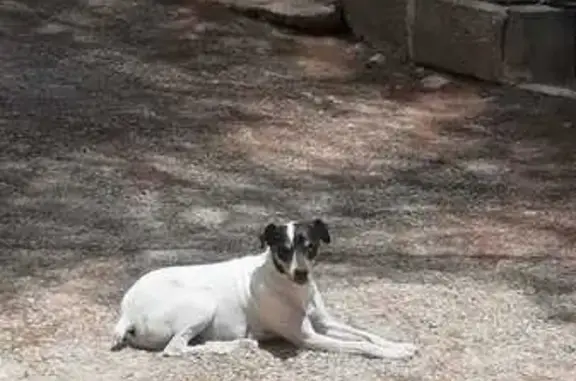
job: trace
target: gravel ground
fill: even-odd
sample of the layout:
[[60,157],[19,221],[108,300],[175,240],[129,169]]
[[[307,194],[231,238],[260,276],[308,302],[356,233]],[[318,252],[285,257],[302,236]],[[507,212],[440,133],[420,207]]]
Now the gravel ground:
[[[400,63],[391,53],[367,66],[371,52],[350,41],[294,35],[199,2],[102,0],[96,1],[1,1],[0,13],[0,380],[315,380],[501,380],[520,381],[567,380],[573,377],[576,352],[575,164],[576,110],[575,103],[457,79],[436,92],[423,89],[420,80],[429,73]],[[297,350],[281,343],[227,356],[208,355],[170,360],[141,350],[108,351],[121,293],[143,272],[166,264],[197,263],[233,257],[258,250],[257,233],[269,220],[321,216],[330,224],[334,241],[324,252],[316,276],[329,306],[342,319],[392,338],[412,340],[422,346],[420,355],[409,361],[388,361]]]

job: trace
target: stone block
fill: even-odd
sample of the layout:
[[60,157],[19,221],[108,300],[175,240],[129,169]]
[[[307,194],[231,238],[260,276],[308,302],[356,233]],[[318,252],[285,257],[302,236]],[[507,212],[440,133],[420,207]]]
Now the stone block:
[[506,7],[482,1],[472,0],[415,0],[412,28],[412,58],[417,63],[475,77],[486,80],[497,81],[502,78],[502,44],[504,31],[507,20],[507,11]]
[[278,24],[306,32],[315,33],[335,33],[343,31],[346,27],[342,13],[341,6],[337,0],[211,0],[223,4],[233,9],[250,16],[266,20],[272,23]]
[[576,44],[576,20],[574,11],[541,5],[528,5],[526,6],[509,6],[508,11],[509,16],[504,38],[504,75],[506,80],[513,82],[533,82],[551,84],[565,84],[574,81],[575,74]]
[[356,36],[361,38],[376,48],[386,48],[391,45],[401,49],[407,51],[408,37],[406,19],[407,21],[407,7],[412,0],[341,0],[345,19],[348,25]]

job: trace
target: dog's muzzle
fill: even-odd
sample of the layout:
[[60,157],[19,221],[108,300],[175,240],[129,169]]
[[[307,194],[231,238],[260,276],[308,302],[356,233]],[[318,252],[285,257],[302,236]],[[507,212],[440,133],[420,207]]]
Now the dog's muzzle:
[[293,277],[294,282],[298,284],[302,285],[308,282],[309,276],[309,272],[306,270],[294,270]]

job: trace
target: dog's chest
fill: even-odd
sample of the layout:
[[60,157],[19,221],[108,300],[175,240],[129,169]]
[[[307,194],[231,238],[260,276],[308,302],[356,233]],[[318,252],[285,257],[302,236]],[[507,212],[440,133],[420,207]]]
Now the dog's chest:
[[248,319],[250,332],[255,338],[264,339],[277,335],[279,330],[283,331],[286,329],[294,330],[299,328],[308,312],[310,301],[309,290],[306,288],[296,288],[289,290],[272,287],[261,287],[254,296]]

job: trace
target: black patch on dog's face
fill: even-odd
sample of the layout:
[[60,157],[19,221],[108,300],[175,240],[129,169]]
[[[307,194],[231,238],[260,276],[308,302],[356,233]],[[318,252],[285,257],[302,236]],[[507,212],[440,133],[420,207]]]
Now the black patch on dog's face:
[[274,247],[274,251],[276,255],[282,262],[287,263],[291,262],[292,258],[294,254],[294,248],[286,241],[282,241],[285,243],[281,243]]
[[294,248],[293,243],[288,233],[288,229],[287,225],[278,226],[274,224],[269,224],[265,229],[260,238],[262,247],[268,245],[275,256],[281,261],[286,264],[290,263],[294,254]]
[[293,247],[307,258],[310,260],[314,260],[317,255],[321,240],[321,234],[316,230],[314,222],[299,222],[294,225],[294,234]]
[[316,219],[311,221],[296,222],[278,226],[272,223],[265,228],[260,238],[262,247],[267,244],[270,248],[275,259],[279,260],[285,269],[293,260],[295,255],[300,254],[312,262],[317,255],[320,242],[330,243],[331,239],[326,224],[320,219]]

